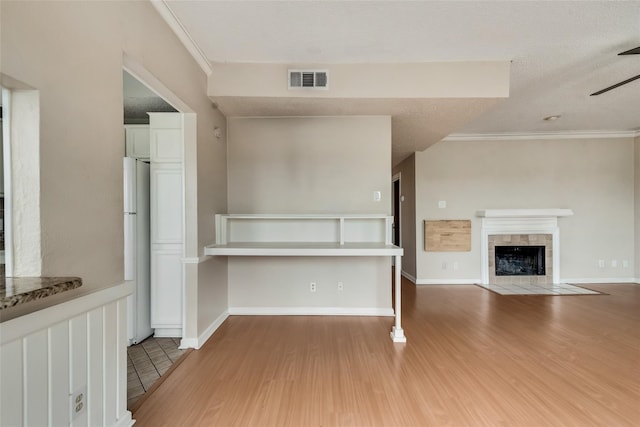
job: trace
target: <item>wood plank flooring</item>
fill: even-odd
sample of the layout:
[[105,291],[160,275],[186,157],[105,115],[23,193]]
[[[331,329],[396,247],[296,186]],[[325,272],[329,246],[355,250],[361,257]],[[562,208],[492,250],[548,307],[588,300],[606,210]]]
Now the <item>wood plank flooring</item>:
[[502,296],[476,286],[436,286],[418,287],[403,281],[403,320],[408,344],[395,344],[388,338],[393,318],[360,317],[230,316],[204,347],[188,356],[134,414],[138,426],[589,426],[640,426],[640,284],[589,285],[608,295],[552,296]]

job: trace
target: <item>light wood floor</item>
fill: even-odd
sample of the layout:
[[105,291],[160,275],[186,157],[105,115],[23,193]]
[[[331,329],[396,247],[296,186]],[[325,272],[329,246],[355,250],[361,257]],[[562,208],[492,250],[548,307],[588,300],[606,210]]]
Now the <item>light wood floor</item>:
[[388,336],[392,318],[339,317],[230,317],[201,350],[192,352],[134,414],[138,426],[561,426],[640,426],[640,284],[589,285],[610,295],[558,296],[502,296],[476,286],[438,286],[418,287],[403,281],[404,325],[408,344],[393,344]]

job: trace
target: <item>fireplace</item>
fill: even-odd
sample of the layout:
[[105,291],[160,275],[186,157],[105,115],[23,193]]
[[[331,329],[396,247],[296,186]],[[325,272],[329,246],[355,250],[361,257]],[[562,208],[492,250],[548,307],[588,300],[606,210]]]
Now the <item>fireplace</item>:
[[495,276],[545,276],[545,246],[495,246]]
[[553,236],[549,234],[501,234],[488,236],[488,248],[489,258],[488,262],[489,274],[488,284],[553,284]]
[[477,215],[482,218],[481,244],[482,284],[498,285],[503,284],[553,284],[560,283],[559,270],[559,236],[558,217],[568,216],[574,213],[568,209],[503,209],[478,211]]

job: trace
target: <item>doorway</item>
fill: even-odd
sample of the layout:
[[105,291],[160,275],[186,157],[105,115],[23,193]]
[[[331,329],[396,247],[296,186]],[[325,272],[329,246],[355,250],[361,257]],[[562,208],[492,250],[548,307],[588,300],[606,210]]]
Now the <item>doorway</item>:
[[152,73],[147,70],[137,59],[125,53],[123,57],[123,69],[172,106],[180,114],[182,122],[181,137],[182,145],[180,174],[183,178],[180,184],[174,187],[179,189],[183,196],[174,207],[180,210],[180,221],[182,232],[182,243],[179,256],[171,255],[182,265],[182,273],[176,282],[179,286],[179,303],[182,307],[181,337],[181,348],[195,348],[199,347],[197,310],[193,302],[197,302],[198,282],[197,276],[198,252],[198,231],[197,210],[185,208],[195,205],[193,192],[186,191],[185,182],[197,183],[197,160],[196,156],[197,136],[197,115],[195,111]]
[[127,71],[123,69],[123,121],[125,138],[124,143],[124,215],[125,245],[124,249],[125,263],[125,280],[131,280],[135,283],[134,292],[128,299],[128,317],[127,332],[129,345],[138,344],[154,333],[151,323],[151,267],[150,228],[151,218],[150,195],[151,188],[150,179],[150,122],[149,113],[162,112],[177,113],[177,110]]
[[[123,69],[124,201],[124,268],[125,280],[134,281],[134,292],[127,300],[128,321],[127,326],[128,347],[127,352],[127,395],[129,408],[165,374],[184,351],[179,349],[182,332],[181,314],[182,310],[183,289],[181,277],[183,252],[181,243],[177,254],[171,258],[168,254],[170,245],[166,244],[162,247],[163,262],[159,262],[157,245],[153,245],[152,230],[152,216],[157,226],[170,213],[173,218],[178,218],[177,228],[182,229],[182,203],[172,199],[171,207],[161,202],[167,198],[157,196],[168,194],[182,194],[182,165],[176,165],[159,157],[164,151],[155,150],[152,154],[152,136],[163,141],[163,148],[176,139],[181,141],[184,128],[175,129],[172,140],[166,140],[166,134],[174,130],[158,129],[157,116],[166,114],[170,121],[182,122],[182,115],[176,109],[134,76]],[[159,316],[178,312],[180,329],[174,328],[167,338],[167,327]],[[170,304],[166,304],[166,277],[170,277],[172,297]],[[177,174],[179,179],[173,181],[172,191],[165,191],[167,178]],[[173,174],[162,174],[163,182],[158,182],[159,173],[168,168]],[[155,184],[155,203],[151,194]],[[156,117],[155,122],[149,115]]]
[[402,200],[401,191],[401,174],[395,174],[392,179],[392,213],[393,217],[392,236],[392,243],[397,246],[402,246],[401,235],[401,198]]

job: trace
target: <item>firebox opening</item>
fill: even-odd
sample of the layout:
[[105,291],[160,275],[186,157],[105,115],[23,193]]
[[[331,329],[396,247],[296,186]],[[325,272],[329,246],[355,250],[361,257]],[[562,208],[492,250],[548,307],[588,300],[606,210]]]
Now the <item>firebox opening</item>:
[[495,246],[495,262],[496,276],[543,276],[546,274],[545,265],[545,246]]

